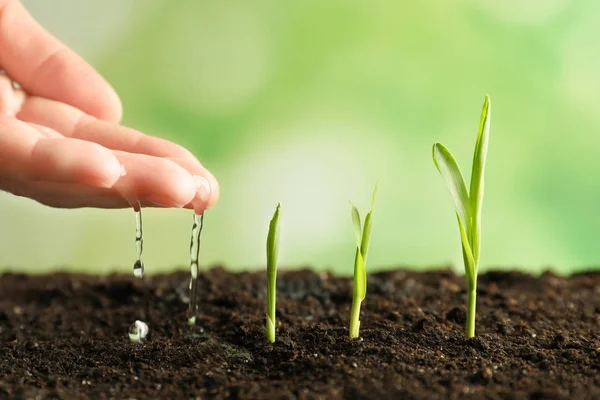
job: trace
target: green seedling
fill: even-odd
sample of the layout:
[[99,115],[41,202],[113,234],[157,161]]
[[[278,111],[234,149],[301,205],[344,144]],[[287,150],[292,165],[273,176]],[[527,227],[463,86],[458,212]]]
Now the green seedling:
[[269,225],[269,228],[266,247],[267,259],[267,301],[266,328],[267,339],[273,344],[275,341],[276,305],[276,288],[277,266],[278,256],[279,234],[279,217],[281,204],[278,204]]
[[459,167],[455,159],[446,147],[438,143],[433,144],[433,161],[446,183],[455,206],[459,226],[468,292],[468,303],[466,327],[466,334],[468,338],[474,337],[475,330],[477,276],[479,265],[481,241],[481,214],[484,191],[484,176],[489,137],[491,114],[491,105],[489,96],[485,96],[474,153],[472,168],[470,187],[468,191]]
[[377,193],[378,186],[376,185],[372,195],[371,208],[365,218],[364,225],[361,231],[361,220],[359,212],[354,204],[350,201],[356,248],[354,267],[353,290],[353,298],[349,326],[349,335],[350,339],[355,339],[359,337],[360,321],[360,310],[362,301],[366,298],[367,282],[366,265],[371,233],[373,209]]

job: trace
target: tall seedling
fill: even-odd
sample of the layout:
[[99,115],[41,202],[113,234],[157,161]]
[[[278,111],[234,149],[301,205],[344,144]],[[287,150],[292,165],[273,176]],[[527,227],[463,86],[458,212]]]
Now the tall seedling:
[[349,335],[350,339],[355,339],[359,337],[360,321],[360,310],[362,301],[366,298],[367,282],[366,265],[371,233],[373,209],[377,193],[378,186],[376,185],[372,196],[371,209],[365,218],[364,226],[361,231],[361,221],[359,211],[352,202],[350,202],[351,208],[356,247],[354,267],[353,290],[353,298],[349,326]]
[[465,182],[455,159],[446,147],[439,143],[433,144],[433,161],[446,183],[455,206],[459,226],[468,292],[468,305],[466,327],[466,335],[471,339],[475,334],[476,294],[481,242],[481,213],[484,190],[484,174],[487,155],[491,115],[491,106],[490,99],[487,95],[484,102],[474,153],[470,187],[468,192]]

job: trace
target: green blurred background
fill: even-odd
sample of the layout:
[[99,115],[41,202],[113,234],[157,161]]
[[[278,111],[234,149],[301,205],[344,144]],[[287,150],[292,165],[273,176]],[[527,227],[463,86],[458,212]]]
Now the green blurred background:
[[[599,264],[600,136],[600,56],[598,48],[600,1],[502,1],[324,1],[281,2],[269,0],[239,1],[161,0],[23,0],[27,8],[49,30],[88,60],[113,84],[124,102],[124,124],[177,142],[191,149],[221,182],[221,202],[207,214],[201,253],[203,266],[223,263],[236,270],[264,266],[267,224],[277,202],[282,201],[282,263],[351,273],[354,250],[348,198],[366,210],[375,181],[381,182],[370,255],[371,267],[411,266],[420,269],[452,263],[460,272],[462,263],[456,219],[448,193],[431,160],[431,143],[439,140],[453,151],[467,176],[484,94],[489,93],[494,104],[483,217],[482,268],[521,268],[536,273],[550,266],[562,273]],[[130,270],[135,257],[133,211],[55,210],[3,193],[0,197],[0,262],[1,268],[41,273],[53,269],[83,270],[98,273]],[[145,210],[145,262],[149,274],[187,266],[192,215],[185,210]]]

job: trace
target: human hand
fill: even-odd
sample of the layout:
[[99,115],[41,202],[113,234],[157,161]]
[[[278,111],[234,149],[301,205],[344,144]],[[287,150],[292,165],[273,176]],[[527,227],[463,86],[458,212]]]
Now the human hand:
[[115,92],[92,67],[47,32],[35,21],[18,0],[0,0],[0,67],[4,72],[0,74],[0,188],[19,196],[25,196],[52,207],[71,208],[85,207],[118,208],[136,206],[181,207],[194,208],[198,214],[215,204],[219,196],[219,186],[216,180],[187,149],[168,141],[149,136],[119,124],[122,112],[120,100]]

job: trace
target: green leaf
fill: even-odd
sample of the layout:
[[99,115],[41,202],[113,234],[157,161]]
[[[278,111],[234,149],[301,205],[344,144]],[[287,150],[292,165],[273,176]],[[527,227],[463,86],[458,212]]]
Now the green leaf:
[[355,239],[356,246],[360,249],[361,243],[361,224],[360,215],[358,210],[354,204],[350,201],[352,218],[353,227]]
[[277,265],[279,241],[279,219],[281,204],[278,204],[269,225],[269,229],[267,239],[267,289],[267,313],[271,320],[274,325],[276,309],[276,283]]
[[360,249],[363,261],[366,265],[370,242],[372,226],[372,211],[366,215],[364,224],[361,244]]
[[278,252],[279,238],[279,217],[281,204],[278,204],[269,225],[269,228],[267,240],[267,267],[270,274],[276,271],[277,263]]
[[355,259],[354,277],[353,290],[353,294],[354,298],[361,302],[366,298],[367,281],[366,268],[360,249],[357,248]]
[[476,144],[474,152],[471,179],[469,195],[470,196],[471,226],[469,230],[475,265],[478,265],[480,251],[481,229],[481,212],[484,193],[484,183],[485,167],[487,156],[491,118],[491,104],[489,96],[486,95],[481,115]]
[[375,202],[378,190],[378,184],[376,184],[372,195],[371,208],[368,214],[366,215],[363,230],[361,244],[361,252],[365,266],[367,262],[368,251],[370,244],[372,225],[372,215]]
[[433,160],[438,170],[442,176],[450,192],[459,219],[462,223],[466,230],[468,238],[470,236],[470,230],[471,222],[469,197],[462,174],[455,159],[446,147],[439,143],[435,143],[433,147]]
[[371,212],[373,211],[377,195],[379,186],[379,182],[377,182],[375,186],[374,190],[372,194],[371,205]]

